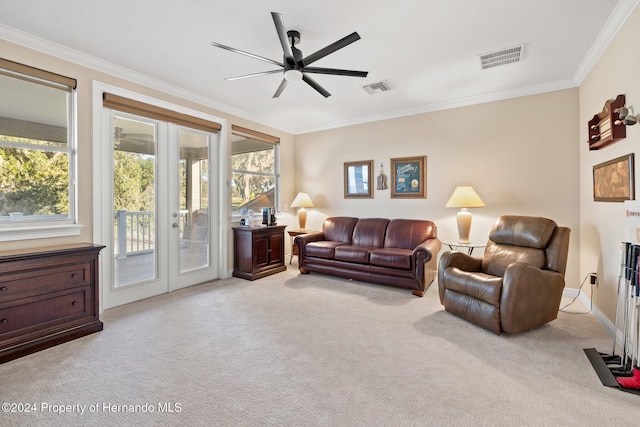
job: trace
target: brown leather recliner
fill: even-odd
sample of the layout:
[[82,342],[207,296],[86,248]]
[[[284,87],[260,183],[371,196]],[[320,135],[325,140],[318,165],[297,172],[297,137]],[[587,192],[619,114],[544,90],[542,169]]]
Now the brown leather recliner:
[[558,227],[554,221],[546,218],[519,216],[501,216],[491,230],[483,258],[474,258],[462,252],[445,252],[439,262],[438,274],[439,296],[445,310],[496,333],[516,333],[537,327],[554,320],[557,316],[565,283],[564,276],[567,263],[570,229],[565,227]]

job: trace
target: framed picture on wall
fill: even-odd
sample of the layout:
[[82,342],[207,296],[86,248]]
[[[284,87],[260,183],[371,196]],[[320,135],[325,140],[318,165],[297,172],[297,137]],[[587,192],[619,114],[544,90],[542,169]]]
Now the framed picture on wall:
[[369,160],[363,161],[344,162],[344,198],[373,198],[373,189],[372,185],[373,169],[373,160]]
[[594,201],[619,202],[627,200],[635,200],[634,177],[634,154],[632,153],[594,166],[593,167],[593,185]]
[[427,156],[421,156],[417,157],[391,158],[391,198],[426,198],[426,164]]

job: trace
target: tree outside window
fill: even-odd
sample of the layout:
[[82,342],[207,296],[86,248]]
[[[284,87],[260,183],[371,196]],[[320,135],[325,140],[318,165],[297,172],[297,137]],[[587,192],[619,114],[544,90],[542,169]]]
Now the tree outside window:
[[75,80],[0,58],[0,91],[2,95],[0,105],[0,226],[11,226],[10,222],[17,220],[33,221],[62,220],[75,221],[74,212],[75,186],[75,161],[73,121]]
[[231,189],[232,197],[232,211],[237,214],[242,208],[258,211],[262,208],[277,207],[277,193],[278,175],[276,171],[277,159],[277,145],[269,142],[264,142],[234,134],[232,141],[231,167],[232,171]]

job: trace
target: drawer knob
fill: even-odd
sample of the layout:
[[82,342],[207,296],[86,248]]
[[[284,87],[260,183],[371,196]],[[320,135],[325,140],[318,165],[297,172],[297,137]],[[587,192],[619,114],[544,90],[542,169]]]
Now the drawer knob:
[[7,324],[8,322],[9,321],[5,318],[1,319],[0,320],[0,324]]
[[9,289],[5,286],[1,286],[3,287],[0,287],[0,291],[6,291]]
[[72,273],[71,276],[71,278],[76,278],[77,277],[77,273]]
[[77,301],[74,301],[70,304],[73,306],[77,306],[78,305]]

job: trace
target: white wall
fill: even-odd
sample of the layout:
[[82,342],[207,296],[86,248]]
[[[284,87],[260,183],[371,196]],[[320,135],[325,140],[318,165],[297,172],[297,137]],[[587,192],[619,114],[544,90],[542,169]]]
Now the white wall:
[[[620,243],[626,239],[624,207],[623,203],[593,202],[592,169],[594,165],[631,153],[635,153],[636,165],[640,160],[640,125],[627,128],[627,135],[625,139],[599,150],[589,151],[587,122],[597,113],[601,111],[606,100],[613,99],[619,94],[625,94],[627,105],[635,106],[636,114],[640,112],[640,79],[638,75],[640,68],[640,10],[636,10],[621,30],[580,86],[579,118],[580,122],[580,230],[581,235],[580,256],[580,276],[596,271],[600,282],[593,289],[593,300],[598,309],[604,313],[612,323],[615,318],[615,301],[617,290],[617,279],[619,272],[619,253]],[[637,167],[635,185],[638,186]],[[636,197],[640,196],[640,192],[636,191]],[[587,293],[591,290],[587,284]]]

